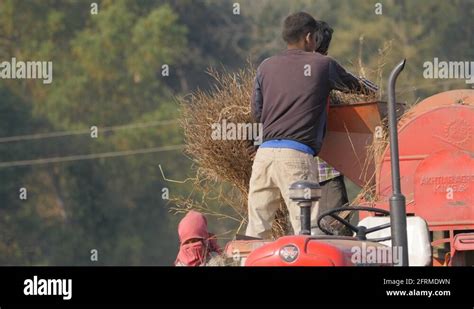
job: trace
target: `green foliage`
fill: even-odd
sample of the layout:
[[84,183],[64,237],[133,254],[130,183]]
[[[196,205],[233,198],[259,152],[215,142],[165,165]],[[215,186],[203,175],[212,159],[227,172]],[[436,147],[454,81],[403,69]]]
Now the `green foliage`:
[[[113,1],[100,3],[100,15],[88,15],[89,7],[72,2],[66,3],[51,0],[49,8],[34,1],[32,8],[21,1],[5,3],[9,10],[3,11],[2,36],[13,38],[1,43],[10,51],[6,59],[14,57],[20,60],[53,60],[54,69],[53,84],[46,86],[36,81],[8,80],[2,81],[2,125],[1,136],[21,135],[32,132],[86,129],[93,125],[99,127],[99,137],[93,140],[88,134],[41,140],[30,140],[0,144],[2,162],[49,157],[139,149],[179,144],[183,141],[177,123],[132,128],[101,133],[102,128],[115,125],[156,123],[177,118],[177,110],[172,89],[165,84],[160,68],[164,63],[171,67],[180,61],[185,49],[187,28],[177,22],[177,16],[168,4],[158,5],[145,12],[130,1]],[[0,240],[1,264],[90,265],[90,249],[99,250],[99,264],[113,265],[171,263],[171,253],[176,247],[175,222],[176,218],[167,214],[166,202],[161,197],[161,187],[169,186],[160,176],[158,163],[167,166],[171,176],[182,175],[189,163],[182,155],[177,159],[175,154],[164,153],[36,166],[29,168],[12,167],[1,170],[2,178],[0,209],[7,213],[0,222],[0,230],[6,234]],[[30,30],[21,26],[8,28],[12,24],[16,24],[26,16],[35,21]],[[84,23],[73,23],[69,19],[77,11],[84,12]],[[20,201],[18,195],[20,186],[28,188],[28,200]],[[172,250],[162,250],[171,246]]]

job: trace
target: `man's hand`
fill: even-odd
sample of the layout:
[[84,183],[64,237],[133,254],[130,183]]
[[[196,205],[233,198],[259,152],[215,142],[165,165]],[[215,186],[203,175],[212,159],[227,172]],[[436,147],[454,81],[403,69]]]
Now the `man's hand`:
[[374,83],[367,79],[363,77],[359,77],[359,79],[362,85],[367,89],[374,93],[376,93],[379,89],[379,87]]

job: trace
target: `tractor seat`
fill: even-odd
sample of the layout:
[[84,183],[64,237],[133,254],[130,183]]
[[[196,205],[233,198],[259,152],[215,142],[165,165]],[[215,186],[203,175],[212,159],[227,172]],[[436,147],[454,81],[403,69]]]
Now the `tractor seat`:
[[[420,217],[415,216],[411,216],[407,218],[408,253],[409,255],[409,266],[430,266],[432,263],[432,254],[429,230],[426,221]],[[374,216],[367,217],[360,221],[358,225],[370,228],[390,222],[390,217]],[[368,241],[372,238],[380,238],[390,236],[391,233],[390,228],[386,228],[379,231],[374,232],[367,235]],[[392,243],[391,240],[380,242],[380,243],[391,247]]]

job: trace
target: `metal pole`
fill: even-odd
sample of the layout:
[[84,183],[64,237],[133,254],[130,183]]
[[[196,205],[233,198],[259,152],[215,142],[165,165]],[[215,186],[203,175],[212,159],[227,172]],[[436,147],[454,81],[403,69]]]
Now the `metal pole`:
[[300,212],[300,218],[301,228],[300,235],[311,235],[311,210],[312,202],[310,201],[301,201],[299,202]]
[[388,113],[389,127],[391,164],[392,186],[392,195],[389,200],[390,208],[390,212],[392,244],[393,255],[397,250],[401,250],[401,254],[396,255],[402,259],[395,261],[395,266],[408,266],[408,250],[405,196],[401,193],[400,176],[399,156],[398,145],[398,134],[396,110],[395,87],[397,77],[404,68],[407,59],[403,59],[391,72],[388,83]]

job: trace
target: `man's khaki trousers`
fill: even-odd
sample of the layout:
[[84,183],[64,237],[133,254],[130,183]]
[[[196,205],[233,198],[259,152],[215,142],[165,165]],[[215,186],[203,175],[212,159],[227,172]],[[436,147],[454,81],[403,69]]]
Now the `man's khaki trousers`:
[[[312,155],[291,149],[283,148],[259,148],[256,154],[252,168],[252,172],[249,186],[248,207],[248,212],[249,220],[246,232],[247,236],[257,237],[265,239],[272,239],[271,229],[275,214],[279,207],[280,196],[283,197],[288,209],[290,217],[290,221],[295,234],[299,234],[301,229],[300,220],[300,209],[297,204],[289,199],[289,188],[292,183],[301,180],[306,180],[318,183],[318,170],[317,163]],[[311,223],[315,226],[318,213],[318,205],[314,202],[311,213]]]

